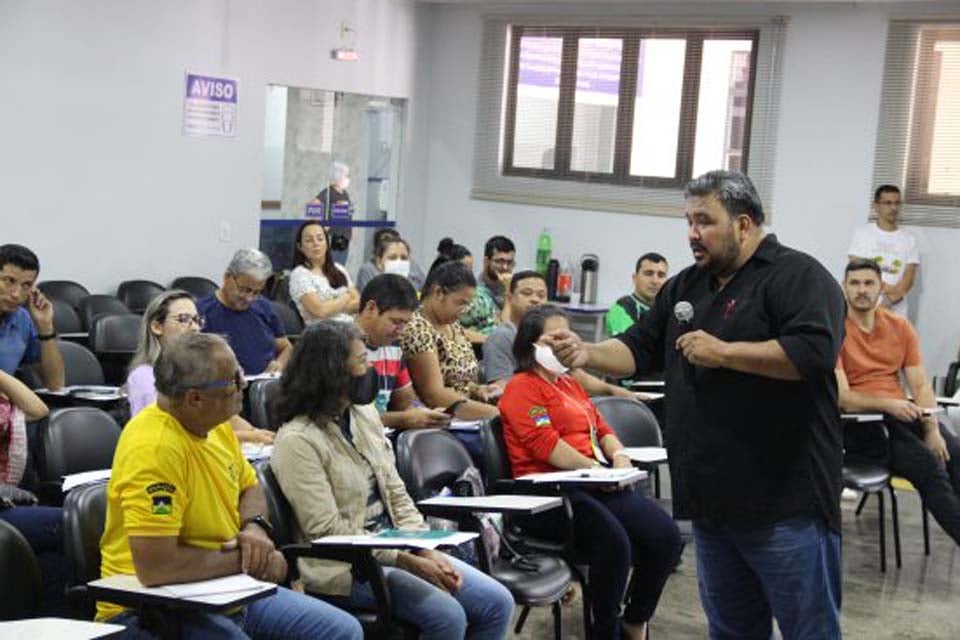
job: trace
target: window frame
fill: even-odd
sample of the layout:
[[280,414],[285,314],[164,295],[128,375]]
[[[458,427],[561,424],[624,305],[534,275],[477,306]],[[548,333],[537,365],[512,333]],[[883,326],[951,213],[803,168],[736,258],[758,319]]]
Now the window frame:
[[933,138],[934,122],[937,104],[934,98],[918,100],[917,96],[930,96],[940,85],[940,63],[934,60],[934,44],[946,35],[951,37],[945,39],[960,43],[960,24],[936,27],[921,25],[918,36],[915,90],[911,98],[913,116],[911,120],[904,189],[904,200],[910,204],[927,205],[942,207],[960,207],[960,195],[936,195],[928,192]]
[[[754,27],[732,28],[631,28],[542,26],[511,24],[508,36],[508,53],[501,146],[501,172],[504,176],[670,189],[680,188],[692,178],[703,46],[704,40],[751,40],[750,65],[740,171],[748,172],[758,61],[760,30]],[[675,169],[675,177],[641,176],[630,174],[636,88],[640,42],[644,39],[680,37],[686,40]],[[613,164],[610,174],[570,169],[575,106],[576,74],[579,39],[584,38],[619,38],[623,40]],[[521,38],[526,36],[563,38],[555,145],[554,169],[515,167],[513,163]],[[685,128],[682,123],[691,121],[695,126]]]

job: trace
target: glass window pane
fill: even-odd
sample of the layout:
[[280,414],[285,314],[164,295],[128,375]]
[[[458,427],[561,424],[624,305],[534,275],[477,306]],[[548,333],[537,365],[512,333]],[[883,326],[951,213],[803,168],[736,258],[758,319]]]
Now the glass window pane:
[[933,121],[932,143],[930,150],[929,175],[927,190],[930,195],[947,196],[960,196],[960,82],[955,81],[960,75],[960,40],[942,40],[935,43],[934,48],[935,59],[939,62],[938,76],[939,80],[935,96],[935,113]]
[[693,171],[693,177],[714,169],[741,170],[749,88],[752,40],[721,40],[704,40],[699,93]]
[[553,170],[554,162],[562,49],[562,38],[522,36],[520,46],[513,154],[513,167]]
[[675,178],[686,43],[686,39],[643,39],[640,43],[638,72],[634,113],[630,167],[631,175],[639,176]]
[[571,170],[597,173],[611,173],[613,169],[622,51],[622,40],[613,38],[579,38],[571,156]]

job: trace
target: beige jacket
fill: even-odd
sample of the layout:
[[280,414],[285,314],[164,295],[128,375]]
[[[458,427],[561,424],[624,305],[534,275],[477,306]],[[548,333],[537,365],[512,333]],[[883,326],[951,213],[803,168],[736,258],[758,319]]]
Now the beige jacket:
[[[284,424],[277,434],[270,465],[295,514],[297,539],[301,542],[328,535],[363,534],[369,487],[363,464],[364,457],[374,470],[383,504],[396,528],[426,527],[423,518],[416,508],[397,472],[392,447],[384,435],[378,412],[373,405],[351,407],[351,428],[356,448],[344,437],[336,421],[319,427],[304,415]],[[307,591],[328,595],[349,595],[352,585],[350,564],[328,560],[300,559],[299,570]],[[381,564],[396,564],[397,550],[382,550],[374,553]]]

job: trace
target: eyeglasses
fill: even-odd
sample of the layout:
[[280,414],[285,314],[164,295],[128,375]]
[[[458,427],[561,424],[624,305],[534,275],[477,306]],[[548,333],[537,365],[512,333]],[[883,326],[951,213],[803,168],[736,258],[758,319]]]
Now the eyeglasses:
[[258,297],[262,292],[265,287],[262,286],[255,288],[240,285],[235,274],[230,274],[237,292],[242,297]]
[[189,326],[191,323],[196,324],[199,329],[203,329],[206,323],[205,318],[199,315],[182,313],[184,314],[180,314],[167,316],[163,321],[171,321],[182,326]]
[[496,259],[492,259],[491,262],[497,266],[511,268],[515,266],[517,262],[513,259],[500,258]]
[[246,387],[246,383],[243,370],[242,368],[238,368],[231,379],[213,381],[196,385],[192,387],[198,390],[217,389],[229,389],[232,385],[236,392],[240,392]]

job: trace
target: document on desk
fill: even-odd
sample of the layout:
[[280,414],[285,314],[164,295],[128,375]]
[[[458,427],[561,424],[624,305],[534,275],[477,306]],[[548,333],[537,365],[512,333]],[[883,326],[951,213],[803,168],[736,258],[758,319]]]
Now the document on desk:
[[596,468],[588,469],[537,473],[520,476],[517,480],[524,480],[539,484],[547,483],[570,484],[589,484],[625,486],[639,481],[647,477],[647,472],[632,468]]
[[346,535],[334,535],[312,540],[312,544],[317,545],[352,546],[376,548],[410,548],[432,550],[442,547],[457,546],[465,542],[469,542],[478,537],[478,533],[468,532],[433,530],[408,530],[388,529],[376,534]]
[[185,600],[217,605],[228,605],[233,602],[263,591],[275,590],[276,585],[268,582],[259,581],[243,573],[214,579],[189,583],[174,584],[155,587],[146,587],[133,575],[114,575],[87,583],[92,587],[172,599]]
[[455,496],[439,496],[419,501],[418,506],[433,506],[472,509],[478,512],[504,512],[533,514],[560,506],[563,502],[559,497],[551,496],[504,495],[467,497]]
[[278,379],[281,374],[276,372],[272,372],[268,373],[264,373],[254,374],[248,374],[244,375],[245,381],[249,383],[259,380],[263,380]]
[[462,420],[454,418],[450,423],[449,428],[451,431],[470,432],[479,432],[482,422],[481,420]]
[[273,445],[268,445],[248,442],[241,445],[242,452],[244,456],[248,461],[252,462],[269,459],[271,457],[273,449]]
[[638,399],[644,402],[655,402],[661,400],[666,397],[664,393],[654,392],[641,391],[635,392]]
[[65,493],[75,488],[92,484],[98,484],[108,482],[111,476],[111,469],[98,470],[78,473],[63,476],[62,492]]
[[656,463],[666,462],[668,458],[667,452],[664,447],[626,447],[622,450],[629,457],[632,462],[653,464]]

